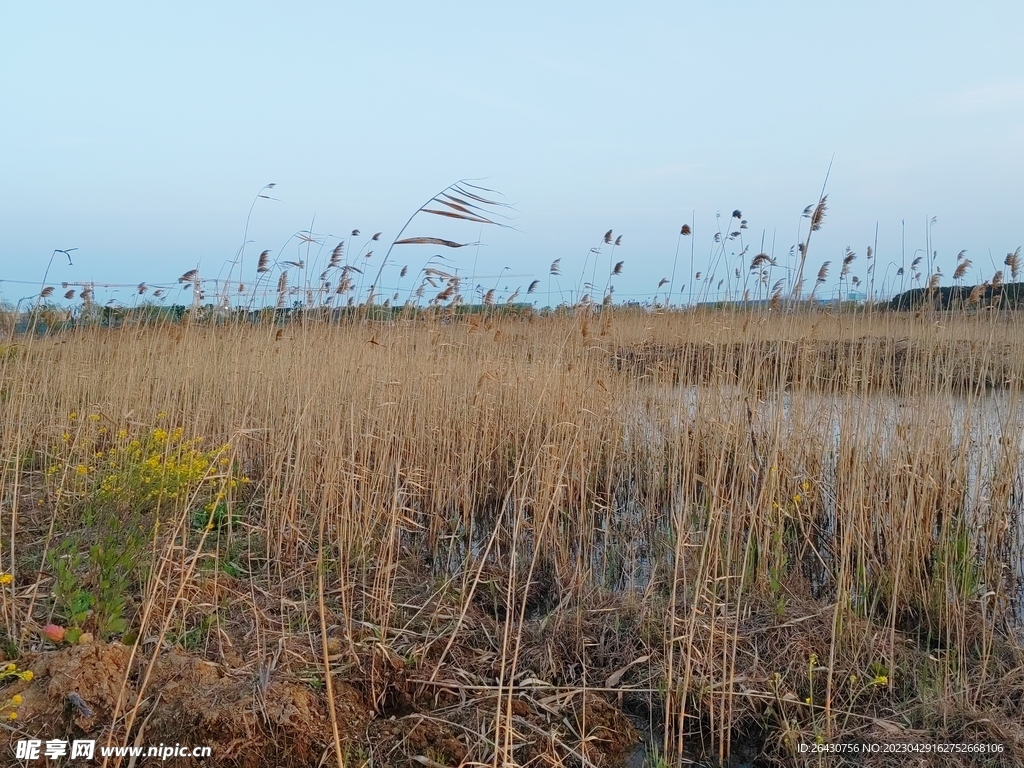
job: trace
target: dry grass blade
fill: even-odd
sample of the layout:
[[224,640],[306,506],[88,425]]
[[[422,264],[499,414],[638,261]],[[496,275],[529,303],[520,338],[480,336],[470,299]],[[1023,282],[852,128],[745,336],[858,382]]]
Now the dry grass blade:
[[432,244],[452,248],[458,248],[477,245],[477,242],[465,243],[459,243],[449,240],[432,237],[415,237],[411,238],[407,238],[395,241],[394,245],[423,244]]
[[477,215],[448,211],[443,211],[435,209],[423,208],[419,212],[430,214],[451,218],[465,220],[477,223],[490,224],[498,226],[507,226],[491,220]]
[[490,207],[505,208],[511,208],[509,204],[493,199],[485,198],[470,192],[466,188],[474,189],[485,192],[495,192],[495,190],[477,186],[464,181],[460,181],[450,187],[448,187],[462,197],[477,201],[483,205]]

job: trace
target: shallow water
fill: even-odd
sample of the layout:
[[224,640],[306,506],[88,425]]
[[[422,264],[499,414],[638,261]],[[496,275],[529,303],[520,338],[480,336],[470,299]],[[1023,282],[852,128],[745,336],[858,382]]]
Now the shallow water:
[[[741,388],[678,386],[651,403],[647,409],[635,411],[626,432],[630,440],[664,440],[688,422],[739,424],[749,419],[754,433],[785,447],[805,442],[821,450],[824,463],[814,479],[816,492],[824,504],[825,520],[836,520],[836,479],[842,449],[885,461],[896,434],[904,453],[891,459],[914,471],[913,455],[906,464],[906,441],[919,434],[937,434],[951,449],[950,464],[965,483],[963,509],[968,520],[984,507],[988,486],[994,477],[1012,474],[1011,517],[1019,522],[1011,533],[1015,615],[1023,626],[1024,620],[1024,510],[1024,398],[1019,391],[997,390],[975,396],[929,394],[912,397],[855,393],[832,395],[808,390],[786,391],[753,402]],[[634,566],[634,582],[637,586],[649,572],[649,564],[640,557]]]

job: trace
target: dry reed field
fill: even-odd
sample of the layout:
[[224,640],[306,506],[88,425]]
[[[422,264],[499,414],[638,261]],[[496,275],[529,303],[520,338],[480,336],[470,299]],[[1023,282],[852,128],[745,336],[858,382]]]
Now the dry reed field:
[[[1015,312],[986,309],[900,313],[775,308],[656,311],[586,306],[562,313],[400,311],[383,320],[144,324],[6,337],[0,356],[0,695],[5,739],[87,737],[104,744],[210,744],[216,766],[465,766],[1020,765],[1024,758],[1024,649],[1021,632],[1024,326]],[[904,751],[816,754],[814,747],[843,744],[904,744]],[[920,747],[971,745],[941,754]]]

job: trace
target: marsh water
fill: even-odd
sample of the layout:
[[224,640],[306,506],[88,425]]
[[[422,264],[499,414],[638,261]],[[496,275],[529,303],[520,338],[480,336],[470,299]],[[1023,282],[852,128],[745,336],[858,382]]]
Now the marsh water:
[[953,474],[963,482],[962,509],[965,520],[977,520],[994,481],[1011,482],[1009,518],[1011,527],[1008,553],[1013,572],[1010,582],[1017,621],[1024,624],[1024,477],[1024,398],[1019,391],[994,390],[972,397],[943,394],[926,394],[910,397],[874,393],[836,395],[804,390],[782,392],[753,401],[741,389],[706,388],[699,386],[678,386],[660,405],[670,404],[674,412],[669,419],[649,413],[637,420],[634,436],[646,439],[665,437],[663,431],[681,429],[685,423],[699,420],[730,424],[749,422],[752,432],[786,446],[805,444],[821,452],[821,465],[815,476],[816,491],[824,507],[824,520],[835,520],[837,472],[841,455],[852,453],[870,457],[864,466],[882,466],[892,461],[911,472],[928,468],[918,467],[909,441],[920,440],[922,453],[940,446],[949,450],[944,458]]

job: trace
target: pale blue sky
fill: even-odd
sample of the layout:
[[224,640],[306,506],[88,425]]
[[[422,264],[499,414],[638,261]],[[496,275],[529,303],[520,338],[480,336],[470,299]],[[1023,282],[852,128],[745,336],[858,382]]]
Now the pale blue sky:
[[[967,249],[979,280],[1024,240],[1021,206],[1024,175],[1024,2],[713,3],[358,3],[25,3],[4,7],[0,40],[0,280],[39,282],[54,248],[77,247],[72,267],[58,254],[47,281],[170,282],[199,263],[203,276],[214,277],[238,250],[252,197],[269,181],[279,201],[258,201],[249,231],[248,273],[259,250],[280,248],[299,229],[345,237],[354,227],[390,242],[411,212],[433,193],[459,177],[483,177],[517,206],[516,230],[484,229],[476,272],[495,275],[504,267],[540,278],[545,303],[549,262],[562,257],[563,289],[579,280],[584,259],[609,227],[624,238],[614,257],[626,262],[615,296],[645,299],[671,270],[680,225],[695,217],[696,269],[706,271],[717,219],[742,210],[751,256],[759,251],[763,231],[780,261],[796,242],[802,208],[816,201],[832,153],[828,217],[810,245],[809,272],[851,247],[858,253],[855,272],[864,277],[864,252],[879,227],[878,286],[886,263],[900,260],[901,222],[905,220],[908,257],[925,243],[925,221],[933,215],[932,240],[948,283],[959,250]],[[396,247],[384,284],[395,286],[403,263],[417,271],[437,247]],[[444,226],[427,216],[405,233],[477,240],[476,225]],[[2,281],[0,295],[9,302],[35,292],[33,286]],[[464,249],[445,253],[467,274],[477,253]],[[689,244],[684,242],[675,288],[689,282]],[[526,285],[530,278],[505,278],[498,288]],[[280,258],[297,258],[294,240]]]

